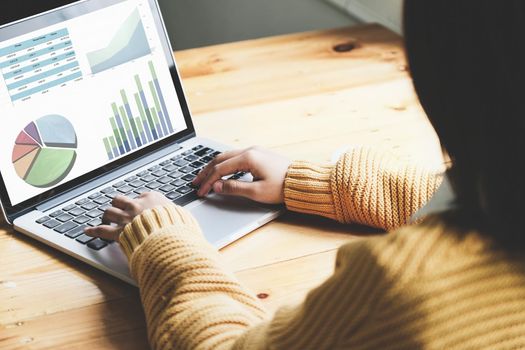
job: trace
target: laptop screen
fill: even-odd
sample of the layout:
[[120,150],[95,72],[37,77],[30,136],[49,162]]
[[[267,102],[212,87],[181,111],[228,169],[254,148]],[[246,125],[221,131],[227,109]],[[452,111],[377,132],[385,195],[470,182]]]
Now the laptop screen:
[[35,30],[5,37],[0,42],[0,111],[2,122],[0,129],[0,171],[12,206],[16,205],[127,156],[133,154],[188,128],[170,71],[173,62],[168,60],[164,35],[155,20],[151,2],[147,0],[90,1],[89,11],[77,11],[77,5],[70,7],[68,16],[50,25],[40,26]]

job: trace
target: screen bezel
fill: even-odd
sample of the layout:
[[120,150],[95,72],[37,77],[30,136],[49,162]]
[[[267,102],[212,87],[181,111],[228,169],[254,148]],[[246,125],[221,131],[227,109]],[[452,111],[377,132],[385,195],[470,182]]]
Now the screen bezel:
[[[177,68],[172,49],[157,0],[147,0],[152,12],[156,28],[160,37],[162,47],[167,59],[172,80],[176,91],[186,124],[186,129],[162,140],[155,142],[144,148],[90,172],[16,205],[12,204],[0,170],[0,199],[4,213],[9,222],[31,210],[36,206],[74,189],[79,186],[128,164],[134,160],[147,156],[165,147],[195,136],[195,129],[192,121],[191,114],[184,92],[180,76]],[[117,0],[112,2],[105,0],[81,0],[58,8],[4,25],[0,26],[0,42],[8,39],[3,37],[2,32],[15,31],[21,35],[35,30],[44,23],[55,24],[59,18],[62,22],[127,0]]]

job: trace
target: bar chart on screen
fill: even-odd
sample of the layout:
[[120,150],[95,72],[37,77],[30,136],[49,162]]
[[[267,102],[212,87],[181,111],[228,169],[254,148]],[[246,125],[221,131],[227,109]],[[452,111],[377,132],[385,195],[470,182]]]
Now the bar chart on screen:
[[104,146],[109,160],[115,159],[158,140],[166,137],[174,133],[174,127],[167,108],[165,99],[161,89],[153,62],[149,60],[148,64],[150,76],[150,79],[146,85],[138,74],[134,76],[134,88],[135,92],[131,93],[125,89],[120,90],[120,100],[116,101],[111,104],[111,116],[108,120],[108,124],[111,128],[112,134],[103,138]]

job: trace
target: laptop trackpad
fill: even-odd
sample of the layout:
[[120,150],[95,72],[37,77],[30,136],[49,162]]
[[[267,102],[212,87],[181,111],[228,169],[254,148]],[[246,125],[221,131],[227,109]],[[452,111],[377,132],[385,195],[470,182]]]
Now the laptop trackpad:
[[230,243],[261,225],[257,222],[264,220],[265,215],[270,214],[273,210],[259,206],[253,202],[242,198],[228,197],[212,194],[207,199],[197,206],[188,208],[198,221],[207,240],[215,246],[220,248]]

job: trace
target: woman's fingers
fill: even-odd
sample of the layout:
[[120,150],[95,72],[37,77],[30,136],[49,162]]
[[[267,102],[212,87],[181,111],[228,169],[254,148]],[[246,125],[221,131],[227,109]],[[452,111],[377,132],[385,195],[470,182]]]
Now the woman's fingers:
[[229,180],[225,181],[219,180],[213,184],[213,188],[214,192],[225,195],[241,196],[252,200],[259,201],[263,201],[261,197],[261,191],[260,191],[262,184],[261,182],[246,182],[233,180]]
[[126,212],[121,209],[114,207],[109,207],[104,213],[102,217],[102,222],[108,224],[114,223],[120,226],[124,226],[130,222],[131,222],[132,217]]
[[88,236],[102,238],[102,239],[111,240],[117,241],[121,232],[122,232],[122,227],[117,227],[109,225],[102,225],[100,226],[94,227],[90,227],[85,229],[85,232]]
[[205,175],[205,179],[200,183],[200,187],[198,193],[199,196],[204,196],[210,192],[214,183],[219,180],[224,176],[233,174],[240,171],[249,171],[248,166],[246,159],[245,154],[240,154],[215,165],[211,167]]
[[200,186],[201,184],[206,178],[210,172],[213,168],[215,166],[225,161],[242,154],[246,150],[235,150],[233,151],[229,151],[222,153],[217,156],[207,165],[201,170],[192,183],[197,186]]

